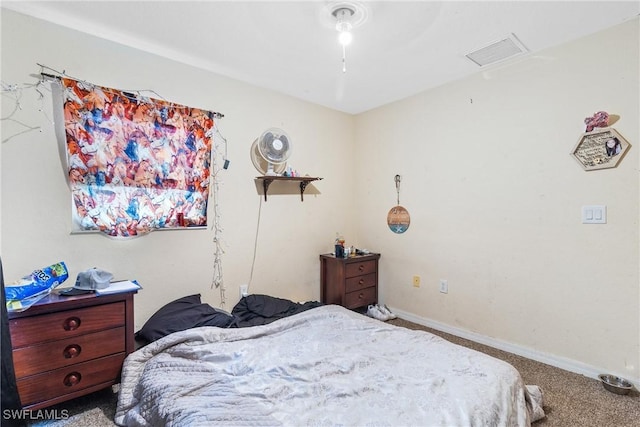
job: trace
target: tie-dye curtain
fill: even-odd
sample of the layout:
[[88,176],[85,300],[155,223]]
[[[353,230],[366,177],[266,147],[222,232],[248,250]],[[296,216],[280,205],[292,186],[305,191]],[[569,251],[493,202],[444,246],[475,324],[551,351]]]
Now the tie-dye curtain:
[[69,180],[72,193],[72,209],[73,231],[98,230],[115,237],[131,237],[159,229],[173,229],[187,227],[206,226],[211,152],[211,134],[214,124],[215,113],[155,99],[136,96],[130,93],[92,85],[63,77],[63,97]]

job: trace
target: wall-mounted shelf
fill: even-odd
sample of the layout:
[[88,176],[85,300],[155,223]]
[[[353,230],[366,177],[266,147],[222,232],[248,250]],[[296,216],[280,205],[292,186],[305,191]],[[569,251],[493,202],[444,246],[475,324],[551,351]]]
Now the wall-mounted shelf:
[[310,177],[306,176],[302,177],[296,177],[274,176],[260,176],[255,178],[257,179],[255,180],[262,181],[264,196],[265,201],[267,201],[267,192],[269,187],[272,182],[276,181],[280,181],[299,182],[301,201],[304,201],[303,196],[305,190],[307,186],[310,182],[324,179],[319,177]]

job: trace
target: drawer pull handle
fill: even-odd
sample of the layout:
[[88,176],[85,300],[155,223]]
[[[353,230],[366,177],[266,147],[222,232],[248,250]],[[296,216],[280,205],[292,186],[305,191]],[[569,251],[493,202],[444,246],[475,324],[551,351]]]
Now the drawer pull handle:
[[76,344],[73,344],[68,346],[63,350],[63,354],[66,359],[77,357],[80,354],[81,350],[81,346]]
[[360,279],[359,282],[360,285],[364,284],[364,279]]
[[73,386],[77,384],[81,381],[81,374],[78,372],[73,372],[65,376],[65,377],[63,381],[64,385],[69,387]]
[[71,318],[67,318],[64,322],[63,327],[66,331],[71,331],[76,330],[80,326],[81,322],[80,318],[76,317],[69,317]]
[[364,295],[363,293],[360,293],[358,297],[359,299],[363,299]]
[[361,264],[358,268],[361,272],[362,271],[364,270],[364,265]]

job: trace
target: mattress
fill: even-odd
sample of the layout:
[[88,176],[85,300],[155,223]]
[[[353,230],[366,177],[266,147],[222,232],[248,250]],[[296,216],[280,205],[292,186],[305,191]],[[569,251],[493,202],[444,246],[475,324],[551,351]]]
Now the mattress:
[[265,325],[234,329],[199,327],[171,334],[129,355],[124,363],[115,423],[125,426],[398,426],[527,426],[542,413],[540,389],[525,386],[517,370],[507,363],[482,353],[452,343],[430,333],[390,325],[334,305],[315,308]]

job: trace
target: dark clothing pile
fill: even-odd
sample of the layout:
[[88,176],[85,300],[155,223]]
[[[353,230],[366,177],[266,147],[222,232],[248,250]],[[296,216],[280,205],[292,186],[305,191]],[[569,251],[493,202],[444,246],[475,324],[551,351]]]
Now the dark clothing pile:
[[321,306],[321,302],[313,301],[302,303],[296,303],[289,300],[265,295],[258,294],[256,295],[249,295],[241,299],[232,310],[231,314],[233,315],[235,319],[231,327],[244,327],[262,325],[267,324],[279,319],[303,312],[307,310]]
[[243,297],[230,313],[201,302],[201,294],[194,294],[172,301],[156,311],[140,330],[134,334],[138,345],[144,345],[157,340],[172,333],[203,326],[208,326],[226,328],[237,328],[267,324],[279,319],[293,315],[323,305],[319,302],[307,302],[303,304],[280,298],[260,294]]

